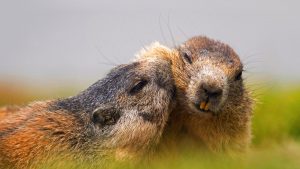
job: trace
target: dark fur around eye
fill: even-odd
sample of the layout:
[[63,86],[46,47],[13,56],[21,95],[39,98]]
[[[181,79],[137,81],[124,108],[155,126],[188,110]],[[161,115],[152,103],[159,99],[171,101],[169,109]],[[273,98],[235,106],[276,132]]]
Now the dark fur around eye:
[[130,89],[129,94],[133,95],[137,93],[143,89],[148,83],[148,81],[146,80],[142,80],[140,81],[136,84],[135,84],[133,88],[131,88],[131,91]]
[[192,62],[191,58],[189,54],[185,52],[182,53],[184,59],[190,64],[192,64]]
[[244,71],[239,72],[235,77],[236,82],[237,81],[242,79],[242,72]]

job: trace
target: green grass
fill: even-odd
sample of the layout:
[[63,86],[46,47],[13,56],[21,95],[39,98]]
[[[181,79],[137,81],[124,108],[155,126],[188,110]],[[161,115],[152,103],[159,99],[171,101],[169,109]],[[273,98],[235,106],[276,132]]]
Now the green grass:
[[[163,157],[156,160],[150,164],[137,166],[136,168],[145,168],[166,169],[164,168],[181,169],[185,168],[194,169],[233,169],[237,168],[242,169],[286,169],[300,169],[300,87],[278,87],[272,89],[260,91],[260,97],[254,113],[252,126],[253,128],[253,139],[250,152],[243,157],[236,159],[234,159],[224,155],[216,156],[210,156],[204,153],[200,153],[195,151],[189,151],[183,152],[177,158]],[[20,103],[26,101],[38,98],[32,94],[30,97],[22,95],[23,99],[17,100],[16,103]],[[9,103],[13,103],[12,101],[8,102],[5,100],[3,95],[0,95],[0,106]],[[115,164],[113,168],[132,168],[125,164]],[[73,168],[77,165],[70,163],[66,163],[63,168]],[[41,168],[56,168],[52,166],[46,165]],[[84,165],[79,168],[88,168],[88,165]],[[51,98],[51,96],[44,96],[39,98]],[[59,96],[57,93],[55,96]]]
[[254,113],[253,124],[253,131],[254,135],[253,144],[255,145],[259,145],[265,142],[267,143],[274,142],[280,143],[286,140],[298,140],[300,137],[300,88],[284,89],[278,88],[263,92],[263,94],[257,105]]

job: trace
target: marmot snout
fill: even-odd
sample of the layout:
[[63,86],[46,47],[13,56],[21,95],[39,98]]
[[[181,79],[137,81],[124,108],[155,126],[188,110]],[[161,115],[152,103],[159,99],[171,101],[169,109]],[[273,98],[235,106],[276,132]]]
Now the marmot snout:
[[205,65],[195,73],[192,77],[187,89],[186,93],[190,108],[196,113],[203,112],[210,112],[214,114],[218,113],[227,99],[228,93],[228,84],[227,77],[223,71],[217,67],[213,65]]

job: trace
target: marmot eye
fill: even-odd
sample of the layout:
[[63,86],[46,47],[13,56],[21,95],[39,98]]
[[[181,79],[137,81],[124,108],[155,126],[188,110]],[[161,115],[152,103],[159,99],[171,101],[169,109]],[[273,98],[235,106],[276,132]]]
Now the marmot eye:
[[238,73],[235,78],[236,81],[241,80],[242,76],[242,72],[244,71],[242,71]]
[[183,52],[183,56],[186,61],[190,64],[192,64],[192,62],[191,58],[189,54],[185,52]]
[[140,81],[136,84],[135,84],[133,88],[130,88],[132,89],[128,92],[133,95],[134,94],[138,93],[140,91],[147,85],[148,81],[146,80],[142,80]]

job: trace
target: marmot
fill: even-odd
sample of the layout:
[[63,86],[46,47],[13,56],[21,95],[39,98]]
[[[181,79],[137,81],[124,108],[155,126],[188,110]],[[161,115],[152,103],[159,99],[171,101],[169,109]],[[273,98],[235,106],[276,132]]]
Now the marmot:
[[[151,57],[168,58],[172,63],[172,70],[177,90],[177,106],[171,113],[164,134],[168,143],[165,146],[171,145],[171,142],[178,142],[183,137],[187,137],[214,152],[242,152],[246,150],[251,140],[251,117],[253,100],[249,91],[244,85],[242,76],[243,66],[238,56],[231,47],[221,42],[217,41],[201,36],[197,36],[188,40],[178,47],[174,49],[170,49],[157,43],[153,44],[148,50],[157,51],[155,55],[141,55],[144,57],[153,58]],[[150,53],[145,49],[143,53]]]
[[[85,90],[77,95],[69,98],[49,101],[35,102],[27,106],[18,109],[11,114],[7,114],[0,121],[0,166],[11,166],[17,168],[27,168],[36,166],[42,161],[53,156],[62,156],[68,159],[79,161],[90,161],[93,163],[100,161],[105,166],[105,160],[111,157],[114,159],[136,159],[149,151],[151,147],[156,145],[158,142],[174,103],[175,88],[169,61],[158,59],[148,59],[128,64],[117,66],[101,80],[95,83]],[[1,112],[5,115],[5,110]]]

